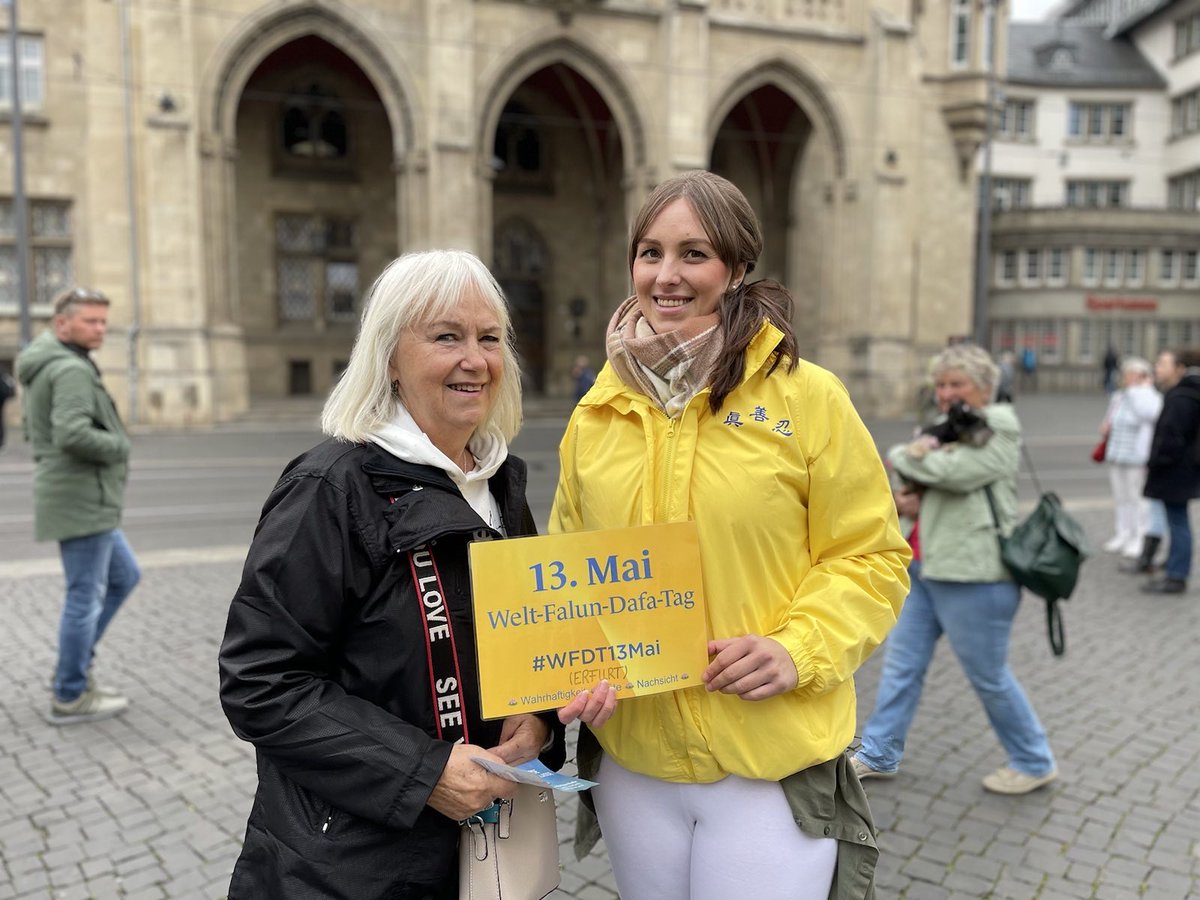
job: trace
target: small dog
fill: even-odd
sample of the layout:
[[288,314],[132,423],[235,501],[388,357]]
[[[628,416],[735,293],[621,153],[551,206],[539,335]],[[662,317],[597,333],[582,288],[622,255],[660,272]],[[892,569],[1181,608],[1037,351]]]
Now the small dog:
[[909,446],[908,453],[916,459],[923,458],[931,449],[951,443],[958,443],[979,448],[987,444],[995,432],[987,425],[986,419],[974,408],[960,400],[956,400],[948,408],[945,419],[922,428],[917,437]]
[[[960,400],[951,404],[944,419],[922,428],[906,449],[906,454],[915,459],[923,459],[930,450],[950,444],[980,447],[986,445],[994,433],[978,410]],[[926,486],[903,477],[903,492],[921,494]]]

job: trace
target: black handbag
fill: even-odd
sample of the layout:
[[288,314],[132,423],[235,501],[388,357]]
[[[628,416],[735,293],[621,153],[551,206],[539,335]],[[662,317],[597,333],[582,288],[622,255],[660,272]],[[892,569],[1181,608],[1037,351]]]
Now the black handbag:
[[1018,585],[1043,598],[1046,602],[1048,635],[1053,654],[1060,657],[1065,651],[1065,633],[1058,601],[1069,599],[1075,588],[1082,563],[1091,552],[1082,525],[1063,509],[1060,498],[1054,492],[1043,492],[1026,449],[1026,457],[1040,498],[1032,513],[1017,525],[1008,537],[1002,536],[991,486],[984,487],[996,529],[1002,561]]

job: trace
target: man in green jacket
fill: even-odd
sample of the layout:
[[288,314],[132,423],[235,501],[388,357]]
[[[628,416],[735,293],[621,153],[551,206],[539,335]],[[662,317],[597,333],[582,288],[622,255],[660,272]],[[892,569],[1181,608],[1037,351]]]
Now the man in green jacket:
[[101,346],[106,335],[109,299],[99,292],[76,288],[55,298],[53,327],[30,343],[17,357],[17,376],[24,389],[24,429],[34,455],[35,539],[58,541],[66,579],[66,597],[59,629],[59,652],[48,721],[57,725],[93,721],[121,714],[129,704],[125,698],[96,684],[90,673],[95,647],[118,609],[140,579],[140,570],[120,527],[130,441],[90,353]]

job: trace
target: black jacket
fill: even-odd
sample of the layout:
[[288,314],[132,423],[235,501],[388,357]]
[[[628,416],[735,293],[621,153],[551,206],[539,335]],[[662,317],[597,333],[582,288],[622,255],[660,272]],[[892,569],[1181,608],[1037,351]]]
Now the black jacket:
[[[229,893],[230,900],[305,900],[309,898],[416,900],[457,896],[457,824],[425,805],[450,755],[451,743],[437,739],[422,619],[406,551],[429,543],[441,577],[466,692],[468,740],[485,748],[498,744],[502,722],[480,720],[467,550],[470,540],[500,537],[485,525],[443,471],[401,462],[372,444],[352,445],[330,440],[291,462],[266,501],[231,609],[220,655],[221,703],[236,734],[256,746],[259,783]],[[488,482],[511,537],[535,532],[525,496],[525,463],[511,456]],[[556,770],[564,762],[563,729],[550,714],[555,742],[541,760]]]
[[1173,504],[1183,504],[1200,494],[1200,458],[1198,442],[1200,431],[1200,372],[1189,368],[1179,383],[1165,394],[1162,411],[1156,424],[1147,466],[1147,478],[1144,490],[1145,496]]

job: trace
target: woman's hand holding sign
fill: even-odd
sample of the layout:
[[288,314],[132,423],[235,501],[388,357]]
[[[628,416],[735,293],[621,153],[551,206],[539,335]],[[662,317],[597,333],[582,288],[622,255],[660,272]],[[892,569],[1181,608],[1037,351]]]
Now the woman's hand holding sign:
[[549,725],[538,717],[528,714],[521,714],[504,719],[499,745],[491,748],[491,752],[502,759],[510,766],[516,766],[537,758],[550,734]]
[[568,705],[557,710],[559,719],[563,724],[568,724],[576,719],[595,728],[603,725],[611,716],[615,710],[618,695],[607,680],[601,680],[594,689],[580,691]]
[[762,700],[794,689],[798,684],[798,674],[791,656],[783,646],[773,639],[752,634],[708,642],[708,654],[714,658],[701,675],[708,690],[737,695],[745,700]]

